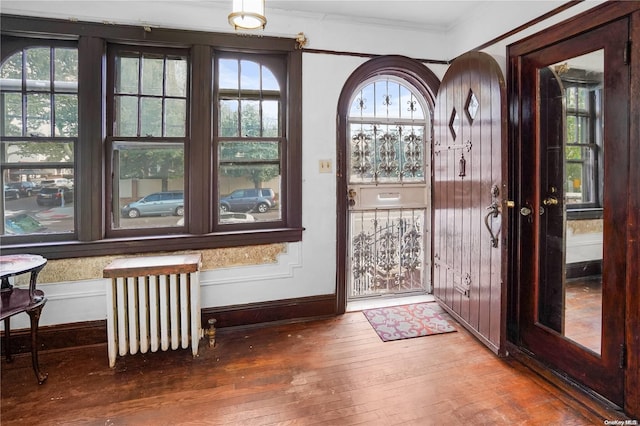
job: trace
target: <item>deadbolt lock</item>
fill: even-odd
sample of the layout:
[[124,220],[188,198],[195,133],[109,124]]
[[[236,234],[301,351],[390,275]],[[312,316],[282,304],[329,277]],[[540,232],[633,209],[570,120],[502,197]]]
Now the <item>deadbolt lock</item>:
[[357,193],[354,189],[349,189],[348,192],[348,203],[350,207],[354,207],[356,203],[356,200],[355,200]]

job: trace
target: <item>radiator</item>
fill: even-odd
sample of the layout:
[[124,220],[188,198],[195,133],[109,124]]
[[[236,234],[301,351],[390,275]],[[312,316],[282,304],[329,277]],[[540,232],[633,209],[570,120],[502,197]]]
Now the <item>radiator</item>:
[[199,273],[202,257],[198,254],[163,256],[141,257],[117,259],[104,269],[103,276],[111,279],[106,285],[107,313],[107,331],[109,366],[114,367],[118,355],[174,350],[191,346],[194,357],[198,355],[199,341],[203,334],[201,325]]

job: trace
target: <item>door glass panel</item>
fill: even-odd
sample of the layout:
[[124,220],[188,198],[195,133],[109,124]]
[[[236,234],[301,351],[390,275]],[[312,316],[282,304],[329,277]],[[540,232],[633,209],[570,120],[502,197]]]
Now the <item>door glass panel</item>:
[[598,50],[585,55],[568,59],[538,70],[539,126],[541,152],[540,223],[540,278],[538,292],[538,322],[568,339],[597,354],[601,353],[602,331],[603,196],[604,178],[602,167],[604,156],[603,125],[604,71],[604,50]]

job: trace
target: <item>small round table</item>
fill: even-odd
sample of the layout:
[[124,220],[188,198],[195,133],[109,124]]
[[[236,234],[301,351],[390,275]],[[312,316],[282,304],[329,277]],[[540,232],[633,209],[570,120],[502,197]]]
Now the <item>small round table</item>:
[[[12,361],[10,345],[10,318],[18,313],[25,312],[30,316],[31,336],[31,348],[33,369],[39,384],[44,383],[49,375],[40,372],[38,360],[38,354],[37,335],[39,319],[43,308],[47,300],[43,291],[36,289],[36,283],[38,274],[46,264],[47,260],[43,256],[26,254],[0,256],[0,275],[1,283],[0,294],[1,298],[0,315],[0,320],[4,320],[5,342],[5,352],[7,363]],[[9,281],[10,277],[27,273],[31,273],[29,288],[18,288],[11,285]]]

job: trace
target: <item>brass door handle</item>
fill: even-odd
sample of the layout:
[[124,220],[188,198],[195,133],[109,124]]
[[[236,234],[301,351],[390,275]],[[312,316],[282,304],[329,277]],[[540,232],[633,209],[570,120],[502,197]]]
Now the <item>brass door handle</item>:
[[557,205],[559,204],[557,197],[553,196],[549,196],[543,200],[543,204],[546,206]]

